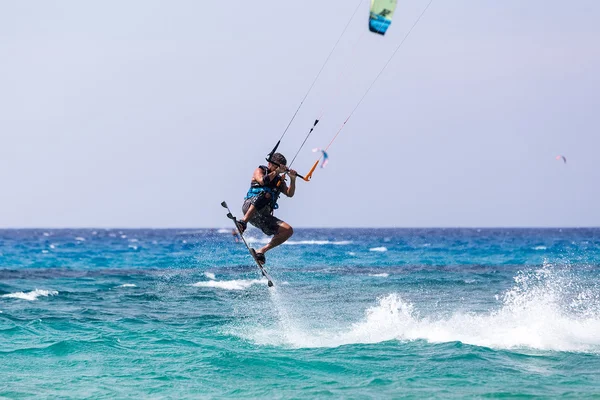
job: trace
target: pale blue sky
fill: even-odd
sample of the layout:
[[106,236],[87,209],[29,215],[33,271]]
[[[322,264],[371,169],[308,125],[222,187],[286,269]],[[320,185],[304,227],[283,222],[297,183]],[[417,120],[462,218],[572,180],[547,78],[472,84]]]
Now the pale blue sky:
[[[356,6],[358,0],[248,1],[138,1],[7,1],[0,3],[0,133],[1,227],[229,227],[219,203],[226,199],[237,214],[253,171],[276,142]],[[600,2],[594,0],[556,1],[541,0],[435,1],[330,149],[330,166],[316,172],[312,183],[298,182],[297,197],[281,199],[278,215],[296,227],[390,226],[394,227],[505,226],[600,226],[600,167]],[[310,148],[325,147],[429,0],[401,0],[393,22],[385,38],[367,32],[368,0],[364,1],[358,14],[291,127],[279,150],[291,158],[314,120],[324,110],[323,118],[293,167],[305,173],[316,158]],[[554,159],[559,153],[569,158],[566,166]]]

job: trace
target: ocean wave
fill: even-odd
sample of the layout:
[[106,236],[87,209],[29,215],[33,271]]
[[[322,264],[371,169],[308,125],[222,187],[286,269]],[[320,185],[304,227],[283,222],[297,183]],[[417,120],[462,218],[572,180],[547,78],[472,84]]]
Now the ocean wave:
[[369,251],[374,252],[386,252],[389,250],[386,247],[382,246],[380,247],[378,247],[370,248]]
[[[205,230],[188,230],[184,231],[180,231],[175,234],[177,235],[193,235],[202,234],[206,232]],[[221,229],[219,229],[219,233],[225,233],[221,231],[225,231],[230,232],[229,230]]]
[[117,287],[123,288],[136,287],[138,286],[134,284],[132,284],[126,283],[128,284],[123,284]]
[[368,274],[368,276],[375,277],[381,277],[385,278],[389,277],[389,274],[387,273],[377,273],[375,274]]
[[514,277],[515,285],[498,298],[499,307],[485,312],[471,313],[457,311],[449,315],[422,317],[414,304],[404,299],[397,293],[392,293],[378,299],[377,304],[367,309],[364,318],[344,329],[317,331],[297,329],[303,324],[290,322],[281,325],[292,327],[280,333],[255,330],[249,338],[259,344],[289,346],[297,348],[336,347],[344,345],[380,343],[393,340],[404,341],[424,340],[433,343],[461,342],[466,344],[504,350],[525,349],[593,353],[600,353],[600,292],[598,288],[584,285],[571,275],[545,267],[537,271],[521,272]]
[[31,301],[37,300],[37,298],[41,296],[46,297],[51,296],[58,295],[58,292],[53,290],[45,290],[38,289],[28,292],[17,292],[3,295],[0,297],[7,298],[13,298]]
[[255,243],[260,244],[264,244],[268,243],[271,239],[268,237],[261,238],[251,237],[247,237],[245,236],[244,238],[248,244],[253,244]]
[[227,290],[245,290],[254,285],[267,285],[267,279],[254,279],[252,280],[237,280],[221,281],[213,280],[207,281],[203,281],[192,284],[192,286],[198,287],[202,287],[215,288]]
[[[289,240],[283,243],[285,245],[349,245],[353,243],[352,241],[344,240],[339,241],[323,240],[299,240],[297,241],[293,240]],[[246,241],[250,244],[254,243],[263,244],[267,243],[272,239],[268,238],[264,238],[246,237]]]
[[548,248],[545,246],[536,246],[531,249],[535,250],[545,250]]
[[283,244],[294,245],[348,245],[352,244],[352,241],[342,240],[344,241],[339,241],[319,240],[304,240],[300,241],[288,241]]
[[207,278],[211,280],[215,280],[216,278],[214,273],[209,272],[205,272],[204,274]]
[[230,229],[229,229],[222,228],[217,230],[217,233],[224,234],[226,233],[231,234],[232,230]]
[[87,354],[91,351],[96,350],[119,349],[124,349],[120,344],[119,339],[109,338],[93,338],[91,339],[67,339],[59,340],[53,343],[36,345],[32,344],[26,347],[7,349],[2,351],[3,354],[19,354],[28,355],[39,354],[59,356],[63,356],[76,353],[83,353]]

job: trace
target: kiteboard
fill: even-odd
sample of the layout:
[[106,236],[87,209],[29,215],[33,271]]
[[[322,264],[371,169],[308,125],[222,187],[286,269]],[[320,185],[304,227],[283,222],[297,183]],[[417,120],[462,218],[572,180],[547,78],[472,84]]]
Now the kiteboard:
[[265,269],[262,263],[256,258],[256,254],[246,241],[243,234],[239,228],[236,217],[232,214],[226,202],[224,201],[221,203],[222,207],[226,208],[228,212],[227,217],[232,220],[243,242],[260,270],[261,274],[268,280],[268,286],[271,287],[273,286],[273,282]]

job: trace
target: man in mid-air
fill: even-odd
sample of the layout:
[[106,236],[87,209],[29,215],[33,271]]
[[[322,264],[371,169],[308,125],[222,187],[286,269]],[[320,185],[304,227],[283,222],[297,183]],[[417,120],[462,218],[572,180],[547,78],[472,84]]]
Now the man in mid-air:
[[[244,217],[237,222],[242,234],[249,223],[262,230],[263,233],[269,236],[273,236],[269,243],[257,250],[251,249],[256,259],[262,264],[266,263],[265,253],[289,239],[293,233],[293,228],[285,222],[273,216],[273,211],[278,208],[277,202],[280,192],[290,198],[294,196],[297,176],[296,171],[286,168],[287,160],[281,153],[273,153],[267,166],[261,165],[254,172],[251,182],[251,186],[246,196],[242,209]],[[286,184],[284,174],[288,174],[290,178],[290,185]]]

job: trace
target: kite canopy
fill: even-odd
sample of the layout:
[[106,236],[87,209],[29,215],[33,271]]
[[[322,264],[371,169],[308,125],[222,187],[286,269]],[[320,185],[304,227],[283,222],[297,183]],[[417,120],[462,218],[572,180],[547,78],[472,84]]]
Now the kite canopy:
[[385,34],[391,22],[392,17],[397,4],[397,0],[371,0],[370,16],[369,21],[369,31],[383,35]]
[[566,157],[562,155],[560,155],[556,156],[557,161],[558,160],[561,160],[562,158],[563,163],[567,164],[565,163],[567,163]]

